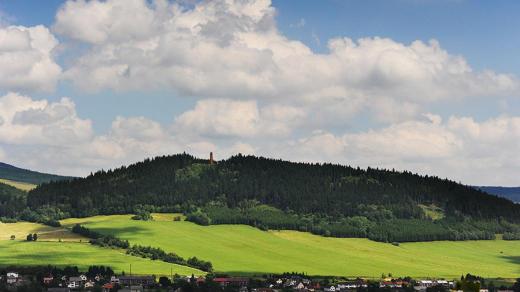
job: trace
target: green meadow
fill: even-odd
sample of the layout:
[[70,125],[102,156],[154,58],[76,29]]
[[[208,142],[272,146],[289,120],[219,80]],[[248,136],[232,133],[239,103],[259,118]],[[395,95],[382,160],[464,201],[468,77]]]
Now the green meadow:
[[304,272],[311,275],[359,276],[363,277],[378,278],[383,273],[397,276],[458,278],[463,274],[470,273],[490,278],[517,278],[520,274],[520,241],[505,241],[501,240],[453,242],[445,241],[435,242],[405,243],[398,246],[363,239],[345,238],[328,238],[297,231],[273,231],[265,232],[252,227],[241,225],[225,225],[201,226],[185,221],[173,222],[173,215],[154,214],[155,221],[139,221],[131,220],[129,215],[100,216],[78,219],[68,219],[61,222],[66,227],[78,223],[96,231],[129,240],[131,244],[147,245],[161,248],[169,252],[174,252],[185,258],[195,256],[212,262],[216,271],[230,273],[249,273],[253,274],[291,272]]
[[[103,265],[112,267],[117,272],[130,272],[130,264],[132,268],[132,273],[139,274],[169,275],[173,272],[181,275],[202,274],[202,271],[183,266],[126,255],[124,250],[97,247],[88,243],[88,239],[72,233],[64,228],[55,228],[39,224],[23,222],[18,223],[8,224],[0,223],[0,266],[44,266],[48,265],[63,266],[72,265],[84,269],[92,265]],[[28,233],[36,233],[40,236],[37,242],[28,242],[24,240]],[[16,240],[10,240],[11,235],[15,235]]]

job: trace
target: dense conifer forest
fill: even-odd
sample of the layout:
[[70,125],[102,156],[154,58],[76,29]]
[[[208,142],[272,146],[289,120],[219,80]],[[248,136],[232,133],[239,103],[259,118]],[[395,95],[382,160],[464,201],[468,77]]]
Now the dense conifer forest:
[[103,214],[135,213],[141,210],[152,212],[183,212],[188,215],[188,220],[204,225],[234,223],[248,224],[263,229],[295,229],[328,236],[351,237],[366,237],[380,241],[402,241],[492,239],[496,233],[519,234],[520,206],[510,201],[446,179],[390,170],[356,168],[333,164],[296,163],[280,160],[238,155],[214,164],[187,154],[151,158],[129,166],[107,171],[100,171],[85,178],[46,183],[28,193],[27,202],[31,212],[44,217],[42,221],[64,217],[82,217]]

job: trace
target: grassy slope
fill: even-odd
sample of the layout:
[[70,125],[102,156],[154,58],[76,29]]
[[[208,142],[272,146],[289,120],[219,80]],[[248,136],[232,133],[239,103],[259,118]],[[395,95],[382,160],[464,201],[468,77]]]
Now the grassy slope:
[[366,239],[349,239],[327,238],[294,231],[264,232],[248,226],[238,225],[221,225],[204,227],[187,222],[173,222],[163,216],[160,220],[147,222],[130,220],[129,216],[117,215],[115,216],[100,216],[82,219],[68,219],[61,223],[70,225],[80,223],[99,232],[109,233],[128,240],[132,243],[160,247],[168,251],[173,251],[184,257],[195,256],[212,262],[217,271],[226,272],[234,272],[239,271],[257,273],[297,271],[318,275],[332,275],[380,277],[381,273],[390,273],[401,276],[460,277],[461,274],[470,273],[492,278],[499,277],[509,278],[517,277],[520,272],[520,241],[482,241],[411,243],[402,244],[398,247],[388,244],[374,242]]
[[26,183],[22,182],[14,181],[6,179],[1,179],[0,177],[0,183],[3,183],[14,187],[24,191],[29,191],[35,188],[37,186],[34,184]]
[[[25,266],[46,265],[50,264],[59,266],[74,265],[82,268],[86,268],[91,265],[103,265],[110,266],[117,272],[125,271],[129,273],[129,265],[132,264],[132,272],[136,274],[146,274],[169,275],[171,270],[176,273],[184,275],[201,274],[200,271],[183,266],[170,264],[159,261],[155,261],[127,255],[121,250],[102,248],[85,243],[87,239],[70,232],[63,228],[55,228],[33,223],[22,222],[10,224],[0,224],[0,266],[20,265]],[[22,241],[28,233],[39,233],[39,240],[35,242]],[[9,241],[10,235],[16,235],[17,240]],[[58,242],[60,238],[65,242]]]

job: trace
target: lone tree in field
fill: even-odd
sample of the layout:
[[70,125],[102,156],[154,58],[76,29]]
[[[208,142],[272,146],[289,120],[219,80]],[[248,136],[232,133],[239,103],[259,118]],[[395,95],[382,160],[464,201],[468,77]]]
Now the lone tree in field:
[[34,235],[33,233],[33,241],[37,241],[38,237],[39,236],[35,233]]
[[15,238],[15,235],[11,235],[10,239],[13,240],[15,240],[16,236]]
[[28,234],[26,240],[29,241],[33,241],[33,235],[32,234]]

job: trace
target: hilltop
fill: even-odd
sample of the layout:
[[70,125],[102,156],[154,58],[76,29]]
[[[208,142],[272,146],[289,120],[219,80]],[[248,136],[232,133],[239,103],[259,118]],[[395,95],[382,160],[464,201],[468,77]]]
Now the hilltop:
[[57,175],[38,172],[26,169],[16,167],[12,165],[0,162],[0,179],[4,179],[17,182],[32,184],[36,185],[53,181],[67,180],[72,178],[70,177]]
[[332,164],[301,163],[250,156],[239,155],[214,163],[185,154],[158,157],[109,171],[100,171],[85,178],[45,183],[28,193],[28,206],[37,212],[43,208],[46,214],[58,214],[62,217],[84,217],[102,214],[124,214],[140,212],[184,212],[189,220],[203,225],[214,224],[247,224],[263,229],[289,229],[305,231],[327,236],[348,237],[366,237],[378,241],[419,241],[442,240],[494,239],[496,233],[506,233],[505,238],[514,239],[520,234],[520,206],[510,201],[446,179],[392,170],[355,168],[348,166]]

